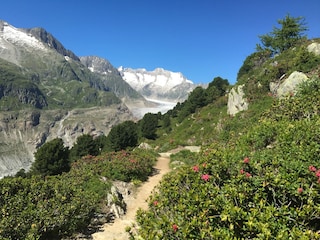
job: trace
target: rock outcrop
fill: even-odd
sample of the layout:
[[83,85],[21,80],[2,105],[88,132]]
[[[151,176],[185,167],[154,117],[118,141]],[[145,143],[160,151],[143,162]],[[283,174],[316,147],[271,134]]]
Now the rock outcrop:
[[47,44],[49,47],[55,50],[59,53],[64,56],[67,56],[71,58],[76,61],[80,61],[80,59],[71,51],[66,49],[52,34],[48,33],[45,29],[39,27],[37,28],[26,29],[25,31],[33,36],[40,41]]
[[132,120],[133,116],[126,106],[120,104],[117,106],[74,109],[72,111],[60,110],[43,111],[43,110],[12,112],[4,112],[0,113],[0,178],[5,176],[12,175],[22,169],[28,170],[34,160],[34,153],[42,144],[55,138],[62,138],[66,146],[71,147],[78,137],[83,134],[89,134],[95,136],[103,134],[107,135],[112,127],[126,120]]
[[243,90],[244,85],[241,85],[233,87],[228,95],[228,105],[227,112],[228,114],[233,116],[238,113],[238,112],[243,111],[248,109],[248,103]]
[[278,83],[270,83],[270,90],[273,94],[274,95],[278,97],[283,97],[289,94],[294,94],[297,90],[297,86],[298,86],[302,83],[308,80],[308,78],[305,74],[301,72],[296,71],[291,74],[290,74],[288,78],[284,79],[282,82]]
[[309,52],[312,52],[317,55],[320,55],[320,43],[313,42],[315,43],[311,43],[310,46],[309,44],[307,48]]

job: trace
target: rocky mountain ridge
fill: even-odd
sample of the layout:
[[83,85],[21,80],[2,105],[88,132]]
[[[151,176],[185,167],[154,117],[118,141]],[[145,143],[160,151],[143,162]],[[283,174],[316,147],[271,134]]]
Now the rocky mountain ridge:
[[[49,33],[42,28],[26,29],[17,28],[1,20],[0,25],[0,148],[0,177],[13,174],[23,168],[28,171],[33,161],[33,154],[37,148],[47,141],[58,137],[63,139],[66,146],[72,146],[78,136],[87,133],[95,136],[108,133],[113,126],[123,121],[133,119],[133,116],[125,104],[119,99],[125,96],[128,100],[143,98],[125,82],[118,73],[112,72],[104,77],[93,73],[80,62],[80,58],[70,51],[64,48],[62,44]],[[126,88],[121,96],[121,89],[125,84]],[[118,91],[113,91],[116,87]]]
[[146,98],[160,101],[175,102],[182,102],[187,99],[188,95],[197,85],[190,80],[183,76],[183,74],[179,72],[173,72],[166,70],[162,68],[157,68],[152,71],[148,71],[142,68],[140,69],[136,69],[119,67],[118,69],[122,76],[124,80],[130,84],[133,88]]

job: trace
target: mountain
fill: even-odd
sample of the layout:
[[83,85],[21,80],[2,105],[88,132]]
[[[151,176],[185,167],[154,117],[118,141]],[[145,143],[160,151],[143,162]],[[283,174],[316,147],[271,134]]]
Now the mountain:
[[106,74],[96,74],[88,69],[90,58],[83,62],[72,51],[68,50],[53,36],[42,28],[23,29],[15,27],[4,21],[0,21],[0,163],[0,178],[6,175],[13,174],[22,168],[28,169],[32,163],[34,151],[45,142],[57,137],[62,138],[67,146],[72,146],[77,137],[85,133],[96,135],[107,134],[113,126],[123,121],[133,119],[133,115],[121,99],[134,100],[143,98],[125,83],[115,68]]
[[161,68],[157,68],[152,71],[148,71],[145,69],[135,69],[119,67],[118,69],[120,72],[124,80],[130,84],[137,91],[146,98],[160,101],[164,101],[177,103],[178,102],[182,102],[188,97],[188,93],[192,91],[196,86],[193,82],[189,80],[185,77],[179,72],[172,72]]
[[149,102],[139,93],[125,81],[123,79],[119,71],[106,59],[95,56],[85,56],[80,58],[81,63],[86,67],[93,73],[98,75],[102,79],[103,79],[110,90],[114,93],[130,108],[135,106],[140,107],[149,107],[153,105]]

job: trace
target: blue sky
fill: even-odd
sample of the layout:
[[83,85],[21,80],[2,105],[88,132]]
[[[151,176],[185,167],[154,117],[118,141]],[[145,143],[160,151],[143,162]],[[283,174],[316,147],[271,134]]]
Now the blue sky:
[[57,38],[66,48],[71,50],[78,56],[94,55],[108,59],[114,67],[144,68],[152,70],[158,67],[177,72],[181,72],[189,79],[197,83],[208,83],[215,77],[219,76],[228,79],[231,84],[235,83],[238,71],[246,57],[255,51],[255,47],[259,40],[258,36],[271,32],[273,27],[277,26],[277,20],[282,19],[288,14],[293,17],[304,16],[309,30],[307,34],[309,38],[320,37],[320,0],[198,0],[158,0],[57,0],[53,1],[37,0],[11,0],[2,2],[0,8],[0,18],[19,28],[43,27]]

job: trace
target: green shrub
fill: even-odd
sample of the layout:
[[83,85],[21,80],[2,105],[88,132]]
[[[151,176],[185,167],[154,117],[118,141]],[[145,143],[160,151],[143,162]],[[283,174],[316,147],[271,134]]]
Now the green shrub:
[[108,152],[96,157],[90,156],[86,156],[81,159],[73,164],[72,167],[76,169],[90,169],[98,174],[111,180],[119,180],[128,182],[134,180],[138,180],[145,181],[152,172],[153,170],[153,166],[156,160],[156,155],[147,151],[139,149],[135,149],[135,151],[129,152],[125,151],[113,152]]
[[195,164],[197,159],[197,153],[192,152],[189,150],[182,150],[177,153],[173,154],[170,155],[170,159],[171,167],[176,167],[175,165],[179,164],[180,165],[182,164],[191,165]]
[[[60,176],[52,176],[44,179],[34,176],[30,178],[7,178],[0,181],[1,190],[0,205],[1,212],[3,217],[0,220],[0,233],[1,239],[48,239],[55,237],[69,236],[76,231],[80,231],[85,229],[97,208],[102,196],[84,186],[93,179],[83,172],[80,174],[64,174]],[[100,188],[104,189],[104,195],[108,190],[109,186],[100,181],[96,181],[95,188]]]
[[319,163],[320,147],[320,119],[317,104],[319,95],[316,91],[315,83],[309,83],[294,97],[276,102],[271,109],[247,129],[238,134],[239,128],[234,130],[233,134],[229,136],[227,144],[223,141],[214,143],[201,153],[197,163],[192,166],[185,165],[165,176],[163,180],[149,201],[149,210],[138,212],[137,219],[139,226],[138,235],[144,239],[320,239],[318,232],[320,228],[319,220],[320,212],[320,167]]

